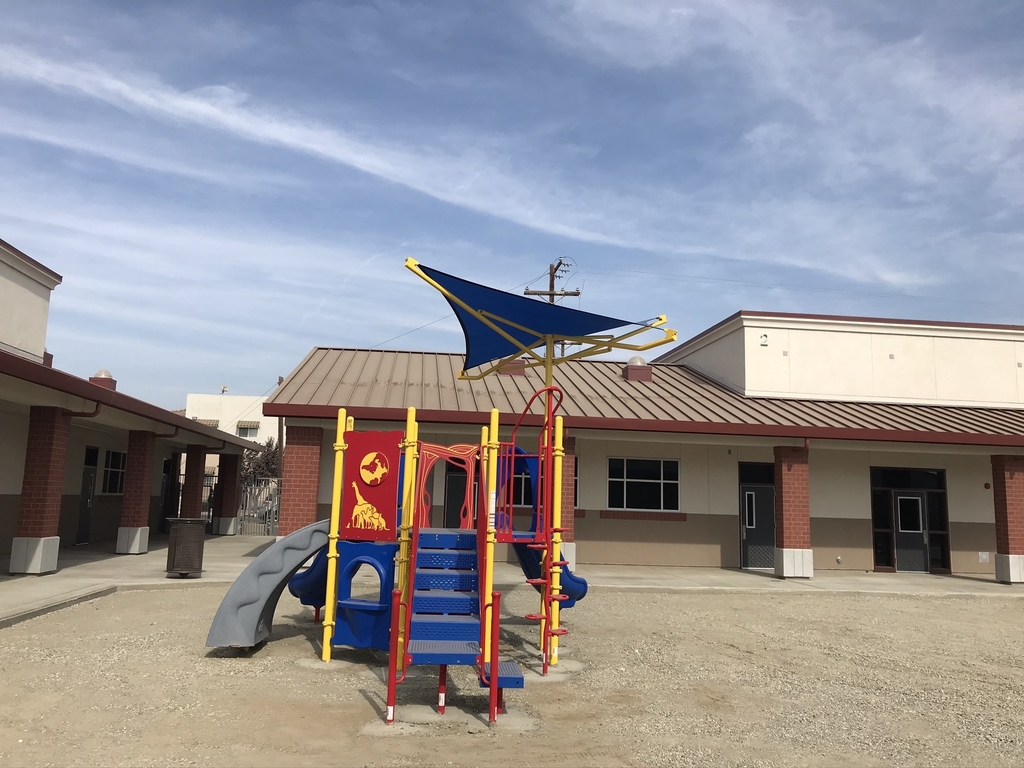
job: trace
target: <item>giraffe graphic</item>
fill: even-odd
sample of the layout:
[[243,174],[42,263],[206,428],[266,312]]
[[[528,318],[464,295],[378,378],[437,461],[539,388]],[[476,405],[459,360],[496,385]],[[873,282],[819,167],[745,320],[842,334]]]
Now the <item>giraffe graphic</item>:
[[361,495],[356,482],[352,482],[352,486],[355,493],[357,503],[353,509],[352,516],[352,527],[357,528],[375,530],[387,530],[388,527],[385,519],[377,510],[375,506],[365,500]]

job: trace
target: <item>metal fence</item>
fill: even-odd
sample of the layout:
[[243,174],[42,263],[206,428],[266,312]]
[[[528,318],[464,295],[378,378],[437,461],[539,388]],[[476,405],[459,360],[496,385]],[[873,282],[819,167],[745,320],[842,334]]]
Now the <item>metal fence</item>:
[[276,536],[278,532],[280,504],[280,478],[262,478],[242,480],[238,533],[242,535]]
[[[217,472],[216,468],[208,468],[204,477],[202,492],[202,500],[201,509],[199,517],[205,520],[209,523],[212,519],[213,511],[214,494],[217,482]],[[183,491],[185,480],[185,476],[183,472],[179,477],[176,489],[177,497],[177,501],[174,507],[175,512],[172,517],[180,516],[182,489]]]

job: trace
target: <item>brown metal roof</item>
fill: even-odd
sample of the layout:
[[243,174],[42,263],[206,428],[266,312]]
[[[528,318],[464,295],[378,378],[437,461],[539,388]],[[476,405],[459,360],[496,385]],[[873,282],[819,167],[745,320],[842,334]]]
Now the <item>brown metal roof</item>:
[[8,376],[45,389],[74,396],[96,404],[97,408],[110,409],[126,413],[175,428],[174,435],[161,436],[171,438],[177,437],[179,431],[184,434],[178,441],[185,442],[188,434],[200,435],[239,448],[264,450],[260,445],[223,432],[186,417],[105,387],[99,386],[60,370],[52,368],[4,351],[0,351],[0,376]]
[[[558,366],[554,382],[564,390],[563,414],[569,427],[664,432],[983,445],[1024,447],[1024,409],[985,408],[744,397],[681,365],[656,365],[652,383],[623,380],[621,362],[580,360]],[[335,418],[340,406],[357,418],[404,420],[406,407],[416,407],[421,421],[484,424],[491,407],[500,409],[503,423],[514,421],[536,389],[544,384],[537,368],[515,376],[491,376],[479,381],[458,380],[463,358],[456,354],[352,349],[314,348],[264,405],[265,416]]]

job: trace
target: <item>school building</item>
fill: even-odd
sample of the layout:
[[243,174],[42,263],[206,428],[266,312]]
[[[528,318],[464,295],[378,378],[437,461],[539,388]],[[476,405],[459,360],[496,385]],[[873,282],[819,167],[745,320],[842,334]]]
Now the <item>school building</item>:
[[[60,549],[85,543],[110,542],[111,552],[130,554],[147,552],[150,530],[157,531],[168,517],[200,517],[206,453],[220,453],[221,476],[214,496],[212,525],[215,533],[233,533],[236,525],[242,450],[258,445],[117,391],[117,382],[106,369],[86,380],[55,368],[45,346],[51,292],[63,281],[61,276],[0,239],[0,556],[10,555],[9,572],[41,574],[57,570]],[[178,475],[183,455],[189,457],[184,481]]]
[[[995,575],[1002,582],[1024,582],[1024,327],[750,312],[744,310],[685,342],[650,363],[580,360],[557,367],[554,381],[566,393],[562,412],[569,435],[563,495],[568,560],[581,564],[641,564],[772,569],[780,577],[811,577],[816,568]],[[463,357],[457,354],[318,348],[312,350],[264,405],[264,415],[285,418],[287,434],[282,495],[281,535],[328,515],[337,408],[346,407],[361,429],[402,429],[407,406],[417,407],[421,439],[436,443],[477,442],[491,407],[500,409],[503,428],[509,429],[543,379],[536,370],[515,369],[477,381],[459,380]],[[448,523],[468,480],[450,468],[432,478],[433,525]],[[529,504],[521,484],[517,501]]]

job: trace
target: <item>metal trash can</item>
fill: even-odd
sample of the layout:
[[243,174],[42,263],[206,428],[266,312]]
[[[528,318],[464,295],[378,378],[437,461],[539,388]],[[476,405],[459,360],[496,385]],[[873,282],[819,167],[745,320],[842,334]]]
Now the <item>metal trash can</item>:
[[201,518],[173,518],[169,520],[170,526],[170,531],[166,569],[167,573],[176,573],[183,578],[194,573],[201,576],[203,561],[205,538],[207,521]]

